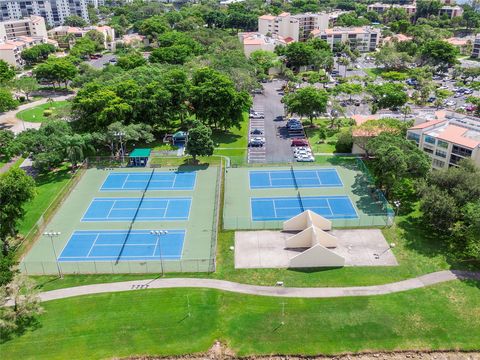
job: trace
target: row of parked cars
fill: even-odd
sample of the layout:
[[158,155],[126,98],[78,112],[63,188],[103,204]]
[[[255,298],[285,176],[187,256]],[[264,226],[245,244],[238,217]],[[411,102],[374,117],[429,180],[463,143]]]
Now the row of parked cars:
[[303,125],[299,119],[291,118],[287,120],[286,128],[287,127],[289,135],[292,139],[291,141],[291,145],[293,149],[293,155],[294,159],[298,162],[312,162],[315,160],[314,156],[307,139],[306,138],[304,130]]
[[[263,129],[257,128],[255,128],[250,131],[250,136],[248,146],[251,147],[263,147],[265,144],[265,140],[264,133]],[[262,112],[257,111],[253,110],[250,110],[249,118],[255,120],[260,119],[264,119],[264,113]]]

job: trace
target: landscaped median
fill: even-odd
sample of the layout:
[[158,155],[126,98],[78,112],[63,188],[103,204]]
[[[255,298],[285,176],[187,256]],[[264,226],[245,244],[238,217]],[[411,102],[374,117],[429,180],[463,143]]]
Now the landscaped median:
[[22,110],[16,114],[16,117],[24,121],[28,122],[37,123],[46,121],[51,118],[59,116],[60,112],[63,111],[68,112],[67,110],[70,106],[70,101],[54,101],[52,102],[48,102],[29,109]]

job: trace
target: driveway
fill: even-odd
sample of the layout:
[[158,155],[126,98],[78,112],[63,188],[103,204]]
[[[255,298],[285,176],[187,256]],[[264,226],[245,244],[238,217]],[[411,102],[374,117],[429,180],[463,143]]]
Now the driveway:
[[[29,103],[21,105],[16,109],[0,114],[0,129],[7,129],[12,131],[17,134],[27,129],[33,128],[38,129],[41,125],[41,123],[32,123],[23,121],[17,118],[16,115],[20,111],[32,108],[46,103],[49,98],[43,98],[43,99]],[[61,95],[57,96],[53,95],[49,97],[57,101],[61,101],[66,100],[72,97],[72,93],[67,95]]]

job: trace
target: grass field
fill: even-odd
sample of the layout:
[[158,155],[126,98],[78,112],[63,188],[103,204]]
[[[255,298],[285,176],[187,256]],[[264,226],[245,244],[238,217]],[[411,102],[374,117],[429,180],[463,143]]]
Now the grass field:
[[246,163],[246,158],[248,139],[248,125],[249,121],[247,112],[245,113],[240,128],[233,128],[227,131],[218,130],[213,132],[213,139],[216,147],[214,151],[214,155],[220,155],[230,157],[232,164],[239,165]]
[[[27,122],[32,122],[34,123],[43,122],[51,118],[54,118],[58,111],[68,107],[71,104],[67,101],[57,101],[50,103],[46,103],[33,108],[24,110],[17,113],[16,116],[20,119]],[[44,116],[44,110],[52,110],[52,114],[48,117]]]
[[217,338],[240,355],[261,354],[329,354],[370,350],[439,349],[477,350],[480,342],[480,283],[455,281],[432,287],[384,296],[323,299],[285,299],[249,296],[212,290],[192,289],[142,290],[131,292],[86,296],[44,303],[45,313],[39,317],[37,328],[0,345],[3,359],[58,359],[74,357],[80,359],[123,357],[134,355],[173,355],[206,351]]
[[35,178],[36,188],[36,194],[35,198],[25,205],[25,209],[26,215],[20,223],[19,226],[19,230],[20,234],[26,235],[38,220],[42,214],[50,204],[58,193],[71,177],[71,174],[66,166],[57,171],[39,175]]

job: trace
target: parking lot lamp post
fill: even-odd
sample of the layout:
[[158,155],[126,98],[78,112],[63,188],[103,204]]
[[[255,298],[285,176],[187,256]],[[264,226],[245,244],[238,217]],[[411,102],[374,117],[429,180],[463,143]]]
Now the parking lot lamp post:
[[55,232],[49,231],[51,232],[45,232],[44,235],[49,237],[50,238],[53,251],[57,268],[58,273],[60,278],[63,278],[63,275],[61,271],[57,257],[57,256],[53,240],[54,237],[58,237],[62,234],[59,232]]
[[149,233],[156,236],[157,245],[159,249],[160,260],[161,264],[161,272],[162,278],[164,275],[164,270],[163,259],[161,241],[161,236],[164,235],[168,234],[168,231],[166,230],[153,230]]
[[123,164],[125,161],[125,150],[124,152],[122,137],[126,136],[124,132],[115,132],[114,135],[118,137],[119,137],[120,145],[121,146],[122,162]]

